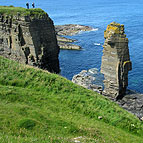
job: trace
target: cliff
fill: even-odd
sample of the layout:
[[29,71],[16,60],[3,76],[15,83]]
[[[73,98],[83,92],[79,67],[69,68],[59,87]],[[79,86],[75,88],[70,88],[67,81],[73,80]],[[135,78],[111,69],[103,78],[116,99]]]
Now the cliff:
[[44,69],[48,70],[48,71],[57,73],[60,71],[59,66],[59,61],[58,57],[59,53],[59,46],[57,45],[57,41],[54,27],[53,22],[48,15],[43,10],[39,9],[28,9],[12,7],[1,7],[0,14],[0,55],[17,61]]
[[107,26],[107,28],[104,33],[105,42],[104,43],[103,48],[104,46],[103,52],[101,69],[101,73],[105,74],[104,75],[105,80],[104,81],[104,89],[103,94],[111,97],[115,99],[116,99],[122,96],[126,93],[126,89],[128,85],[128,71],[131,70],[132,66],[130,59],[128,45],[128,39],[124,33],[124,25],[121,25],[117,23],[113,22]]

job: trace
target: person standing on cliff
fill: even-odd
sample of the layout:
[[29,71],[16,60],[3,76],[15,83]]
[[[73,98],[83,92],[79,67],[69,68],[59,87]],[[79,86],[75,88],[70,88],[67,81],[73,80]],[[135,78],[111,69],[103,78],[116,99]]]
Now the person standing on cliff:
[[27,9],[29,9],[29,3],[26,3]]
[[32,2],[32,7],[35,8],[35,4],[33,3]]

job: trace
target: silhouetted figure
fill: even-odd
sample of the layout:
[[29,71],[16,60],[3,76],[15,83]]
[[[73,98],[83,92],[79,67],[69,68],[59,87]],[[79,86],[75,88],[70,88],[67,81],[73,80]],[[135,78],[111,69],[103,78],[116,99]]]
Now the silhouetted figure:
[[27,9],[29,9],[29,3],[26,3]]
[[32,7],[35,8],[35,4],[33,3],[32,2]]

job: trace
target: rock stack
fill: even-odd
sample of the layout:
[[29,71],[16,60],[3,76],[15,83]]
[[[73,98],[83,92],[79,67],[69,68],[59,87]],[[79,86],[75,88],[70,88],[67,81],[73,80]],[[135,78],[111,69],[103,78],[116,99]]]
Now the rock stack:
[[116,99],[121,97],[126,93],[126,89],[128,85],[128,70],[129,72],[132,68],[132,65],[130,59],[128,45],[128,39],[124,33],[124,25],[121,25],[117,23],[113,22],[107,26],[107,28],[104,33],[105,42],[103,46],[104,47],[103,52],[101,69],[101,73],[105,74],[104,75],[105,80],[104,81],[104,90],[102,94],[110,97]]
[[58,46],[54,27],[53,22],[48,15],[49,14],[44,14],[40,17],[30,16],[26,16],[12,15],[14,16],[4,15],[0,14],[0,55],[17,61],[44,69],[45,69],[51,72],[58,73],[59,73],[60,69],[59,68],[59,58],[58,60],[59,52],[59,46]]

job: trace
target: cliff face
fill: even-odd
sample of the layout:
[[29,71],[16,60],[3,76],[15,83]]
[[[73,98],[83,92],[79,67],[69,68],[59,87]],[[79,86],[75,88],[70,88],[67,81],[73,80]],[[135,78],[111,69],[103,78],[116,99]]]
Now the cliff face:
[[55,30],[53,24],[53,22],[46,13],[40,17],[26,16],[19,16],[18,14],[14,16],[8,16],[0,15],[0,55],[2,55],[8,58],[16,60],[22,63],[25,63],[34,66],[40,67],[40,68],[48,70],[48,71],[58,73],[59,71],[59,61],[58,57],[59,53],[59,48],[57,44],[57,38],[56,40]]
[[127,39],[125,34],[124,33],[124,26],[114,22],[109,25],[108,24],[106,31],[105,29],[104,36],[105,40],[102,59],[101,71],[104,75],[105,80],[104,81],[104,89],[103,94],[106,95],[116,98],[121,96],[125,94],[127,86],[128,86],[128,71],[131,70],[132,67],[129,54],[128,43],[128,39]]

